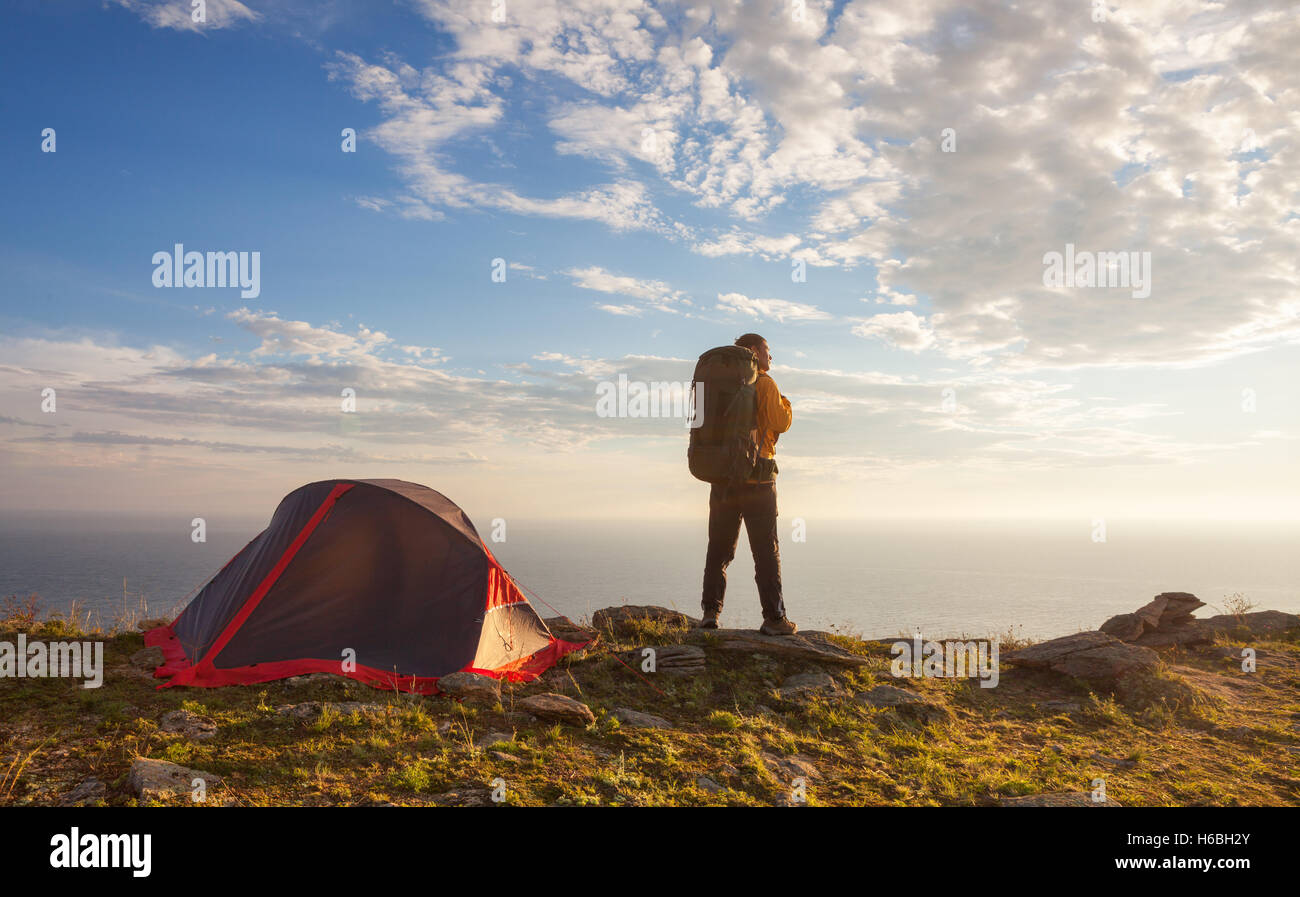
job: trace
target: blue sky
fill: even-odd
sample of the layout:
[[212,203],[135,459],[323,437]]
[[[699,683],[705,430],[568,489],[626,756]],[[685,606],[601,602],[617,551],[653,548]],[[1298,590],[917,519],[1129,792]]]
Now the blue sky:
[[[76,506],[88,492],[108,507],[242,509],[314,477],[388,475],[417,480],[503,515],[690,516],[700,502],[678,422],[596,419],[593,388],[604,379],[684,380],[699,352],[753,329],[768,337],[797,425],[782,441],[783,495],[807,516],[1295,517],[1298,364],[1295,104],[1300,90],[1285,47],[1296,26],[1281,4],[1235,18],[1212,7],[1126,4],[1099,24],[1072,2],[1014,15],[999,4],[756,2],[740,7],[622,1],[508,3],[499,23],[487,3],[207,3],[207,22],[192,23],[186,3],[121,0],[104,4],[12,3],[0,15],[0,102],[6,113],[0,160],[6,214],[1,218],[0,449],[20,484],[3,499],[6,509]],[[1097,252],[1151,252],[1153,295],[1138,301],[1121,289],[1054,290],[1042,284],[1042,255],[1070,244]],[[247,300],[231,289],[155,289],[150,257],[180,241],[187,249],[260,252],[261,296]],[[358,415],[339,418],[342,388],[358,391]],[[58,390],[58,412],[41,412],[43,388]],[[345,127],[357,129],[357,153],[339,150]],[[40,152],[42,129],[56,129],[57,152]],[[496,257],[509,262],[506,284],[489,278]],[[956,152],[940,149],[943,128],[955,129]],[[807,282],[791,282],[792,261],[806,265]]]

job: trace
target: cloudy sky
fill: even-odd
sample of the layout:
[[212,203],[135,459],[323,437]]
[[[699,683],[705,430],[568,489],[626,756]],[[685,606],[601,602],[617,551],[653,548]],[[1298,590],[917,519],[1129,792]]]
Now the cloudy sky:
[[[476,517],[701,517],[707,488],[687,475],[682,421],[597,417],[594,398],[601,380],[682,381],[700,352],[754,329],[771,342],[776,380],[794,404],[794,427],[778,444],[785,516],[1294,519],[1300,515],[1300,66],[1300,22],[1290,2],[794,2],[647,3],[639,0],[318,2],[208,0],[198,23],[188,1],[30,2],[0,12],[0,193],[0,460],[6,475],[0,510],[93,508],[264,517],[289,488],[329,476],[394,476],[429,484],[459,501]],[[187,250],[260,252],[260,295],[222,287],[156,288],[153,255],[183,243]],[[1150,253],[1150,296],[1121,288],[1044,285],[1045,253]],[[345,128],[356,130],[356,152],[342,151]]]

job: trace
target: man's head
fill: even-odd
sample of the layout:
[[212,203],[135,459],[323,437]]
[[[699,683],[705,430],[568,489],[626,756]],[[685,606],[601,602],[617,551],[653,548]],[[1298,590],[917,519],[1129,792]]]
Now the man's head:
[[758,369],[763,372],[769,370],[771,362],[770,350],[766,340],[761,336],[755,333],[746,333],[736,339],[734,344],[751,350],[756,357]]

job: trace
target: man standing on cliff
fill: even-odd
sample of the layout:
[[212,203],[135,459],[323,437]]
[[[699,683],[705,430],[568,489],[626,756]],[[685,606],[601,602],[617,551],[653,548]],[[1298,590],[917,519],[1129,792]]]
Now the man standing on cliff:
[[767,635],[794,635],[797,626],[786,618],[782,594],[777,524],[775,445],[779,435],[791,428],[792,407],[768,373],[772,361],[769,347],[764,337],[749,332],[735,340],[735,345],[747,348],[754,354],[759,372],[755,384],[757,396],[756,423],[760,440],[759,461],[749,479],[738,486],[713,485],[710,494],[709,536],[702,595],[703,629],[716,629],[723,604],[726,582],[726,568],[734,558],[742,519],[748,536],[755,566],[755,576],[764,618],[760,631]]

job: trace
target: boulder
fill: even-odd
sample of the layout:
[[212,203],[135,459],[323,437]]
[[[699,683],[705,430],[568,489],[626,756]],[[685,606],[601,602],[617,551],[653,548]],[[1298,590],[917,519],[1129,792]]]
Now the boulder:
[[205,740],[214,736],[217,730],[216,723],[184,709],[177,709],[164,714],[160,720],[160,727],[161,731],[182,736],[192,740]]
[[1111,617],[1100,626],[1100,631],[1123,641],[1130,642],[1137,640],[1149,629],[1154,627],[1149,623],[1147,618],[1137,613],[1128,613]]
[[1290,631],[1300,629],[1300,615],[1268,610],[1237,615],[1233,614],[1218,615],[1205,619],[1192,619],[1180,624],[1147,632],[1137,640],[1136,644],[1153,648],[1181,645],[1207,644],[1222,636],[1261,639],[1276,638]]
[[1190,593],[1176,592],[1160,593],[1150,602],[1134,612],[1111,617],[1100,626],[1100,631],[1127,642],[1137,642],[1145,636],[1158,630],[1171,630],[1193,621],[1193,612],[1205,603]]
[[127,785],[130,790],[143,800],[156,800],[183,795],[187,797],[193,792],[195,780],[202,780],[207,790],[222,782],[222,777],[206,772],[190,769],[168,761],[140,757],[133,762],[128,773]]
[[1062,656],[1052,667],[1056,672],[1092,683],[1104,684],[1113,683],[1129,675],[1154,669],[1159,664],[1159,656],[1148,648],[1140,647],[1117,641],[1115,645],[1104,645]]
[[860,666],[867,663],[870,658],[854,654],[834,643],[829,634],[816,631],[802,632],[792,636],[766,636],[755,630],[720,629],[716,630],[694,629],[687,636],[687,642],[701,646],[708,652],[742,653],[748,655],[759,654],[780,660],[815,664],[823,666],[850,667]]
[[672,728],[672,724],[667,720],[661,717],[627,708],[617,708],[613,715],[622,725],[637,728]]
[[576,623],[566,616],[543,618],[543,622],[555,637],[570,642],[596,642],[599,638],[599,634],[595,629]]
[[677,629],[685,629],[698,624],[698,620],[680,612],[661,607],[651,606],[624,605],[602,609],[593,614],[592,623],[595,629],[602,632],[608,631],[618,636],[634,635],[646,622],[658,624]]
[[500,682],[495,678],[470,672],[457,672],[440,677],[436,683],[440,692],[460,700],[490,706],[496,705],[500,698]]
[[1124,642],[1113,636],[1099,631],[1088,631],[1061,637],[1032,645],[1005,655],[1001,658],[1011,664],[1036,669],[1047,669],[1097,684],[1113,684],[1116,680],[1136,672],[1154,669],[1159,664],[1159,657],[1153,650]]
[[582,727],[592,724],[595,720],[594,714],[587,705],[572,698],[554,693],[549,693],[530,696],[518,702],[516,707],[543,720],[551,720]]

